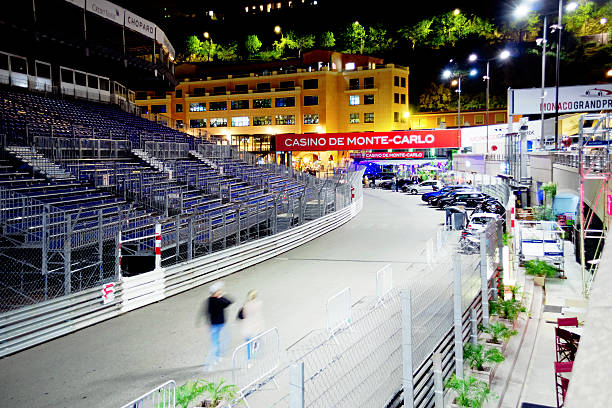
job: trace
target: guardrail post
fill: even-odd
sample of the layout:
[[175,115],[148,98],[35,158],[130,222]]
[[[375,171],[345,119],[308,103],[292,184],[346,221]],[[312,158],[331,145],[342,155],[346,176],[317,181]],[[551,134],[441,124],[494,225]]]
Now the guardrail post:
[[290,385],[289,404],[289,408],[305,408],[305,399],[304,376],[304,363],[305,362],[301,361],[297,363],[291,364],[290,369]]
[[400,293],[402,312],[402,357],[403,387],[403,395],[404,407],[409,408],[414,408],[414,401],[412,345],[412,329],[411,296],[410,290],[400,291]]
[[[240,218],[241,214],[240,207],[239,205],[236,211],[236,222],[237,226],[236,239],[236,245],[240,245],[241,241],[241,222]],[[248,234],[248,210],[248,206],[247,209],[247,236]]]
[[99,280],[103,280],[103,227],[102,210],[100,209],[96,212],[98,212],[98,245],[99,267]]
[[114,259],[116,260],[115,265],[115,281],[119,281],[118,280],[120,276],[121,268],[121,251],[122,239],[121,224],[120,226],[117,235],[115,239],[115,257]]
[[41,246],[42,248],[41,271],[44,276],[44,295],[45,301],[48,297],[48,263],[47,265],[48,257],[48,238],[47,240],[48,232],[48,213],[49,209],[47,205],[44,205],[43,209],[42,220],[42,229]]
[[453,257],[453,297],[454,343],[455,365],[455,371],[457,378],[463,378],[463,338],[462,315],[462,294],[461,275],[462,271],[461,262],[461,256]]
[[212,217],[209,216],[208,221],[208,252],[209,254],[212,253],[213,245],[213,234],[212,221]]
[[65,214],[66,219],[65,224],[64,247],[64,295],[69,295],[71,292],[71,249],[72,227],[72,220],[70,214]]
[[444,396],[442,368],[442,358],[441,353],[437,352],[432,355],[434,379],[434,394],[435,408],[444,408]]
[[161,269],[161,224],[157,223],[156,225],[155,223],[155,269],[156,271],[160,269]]
[[470,338],[471,342],[475,345],[477,345],[478,333],[478,326],[476,310],[475,309],[471,309],[470,314],[470,324],[471,334]]
[[487,246],[487,239],[486,232],[479,233],[480,241],[480,262],[481,284],[482,315],[482,324],[487,328],[489,324],[489,311],[488,294],[489,290],[488,287],[488,283]]
[[193,233],[193,217],[189,217],[188,222],[188,231],[187,252],[187,260],[191,260],[193,257],[193,242],[194,238]]
[[176,234],[175,238],[176,244],[175,255],[175,259],[177,263],[179,262],[180,252],[180,224],[181,222],[180,215],[177,215],[175,219],[175,232]]

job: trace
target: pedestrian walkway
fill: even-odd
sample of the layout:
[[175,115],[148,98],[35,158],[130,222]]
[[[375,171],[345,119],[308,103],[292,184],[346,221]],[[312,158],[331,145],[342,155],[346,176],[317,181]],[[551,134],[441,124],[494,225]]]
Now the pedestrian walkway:
[[544,407],[557,407],[553,364],[556,360],[554,328],[558,317],[578,317],[579,321],[584,321],[586,304],[582,295],[581,265],[575,261],[573,244],[565,240],[565,279],[547,279],[545,288],[533,285],[533,277],[525,276],[521,267],[516,281],[524,283],[525,303],[530,314],[528,318],[519,319],[519,335],[512,338],[506,350],[508,355],[506,361],[500,365],[492,388],[500,398],[489,403],[489,407],[515,408],[522,407],[524,403]]

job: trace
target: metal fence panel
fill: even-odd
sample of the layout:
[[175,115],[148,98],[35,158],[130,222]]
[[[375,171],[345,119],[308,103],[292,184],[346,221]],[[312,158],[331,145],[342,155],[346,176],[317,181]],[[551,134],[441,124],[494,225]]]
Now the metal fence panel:
[[348,287],[329,298],[326,303],[326,330],[331,337],[333,335],[339,330],[350,325],[351,321],[352,304],[351,303],[351,289]]

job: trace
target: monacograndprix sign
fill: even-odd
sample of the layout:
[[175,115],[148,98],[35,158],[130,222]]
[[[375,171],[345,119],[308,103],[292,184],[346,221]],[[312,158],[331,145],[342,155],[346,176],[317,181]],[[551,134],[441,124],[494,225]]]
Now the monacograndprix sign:
[[351,153],[350,157],[354,159],[424,159],[424,154],[423,150],[418,152],[387,152],[355,153]]
[[[559,87],[559,102],[558,109],[560,113],[582,112],[593,111],[612,110],[612,84],[595,84],[597,85]],[[536,114],[541,112],[541,88],[531,88],[529,89],[513,89],[509,90],[508,99],[509,115],[521,115]],[[545,97],[543,103],[544,113],[555,113],[555,88],[545,88]]]
[[307,134],[280,134],[276,136],[276,151],[319,151],[342,150],[371,150],[425,148],[457,148],[461,146],[460,139],[460,130],[454,129],[444,130],[425,130],[381,132],[347,133]]

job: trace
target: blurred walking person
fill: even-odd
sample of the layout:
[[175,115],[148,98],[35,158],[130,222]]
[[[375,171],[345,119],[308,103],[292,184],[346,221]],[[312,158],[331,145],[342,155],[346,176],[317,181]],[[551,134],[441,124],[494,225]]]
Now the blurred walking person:
[[[262,302],[257,298],[258,292],[255,290],[250,290],[247,295],[247,299],[238,315],[242,320],[242,325],[241,332],[246,342],[248,342],[262,332],[264,324],[262,310]],[[253,352],[254,343],[251,343],[247,348],[247,353],[248,367],[252,366],[251,360]]]
[[229,341],[226,326],[225,309],[233,302],[225,297],[223,290],[225,284],[221,281],[212,284],[209,289],[210,296],[207,301],[207,315],[210,325],[211,347],[204,365],[206,369],[211,370],[213,366],[219,363],[226,350]]

